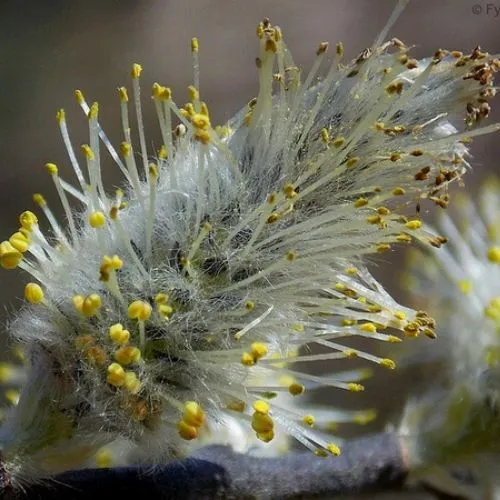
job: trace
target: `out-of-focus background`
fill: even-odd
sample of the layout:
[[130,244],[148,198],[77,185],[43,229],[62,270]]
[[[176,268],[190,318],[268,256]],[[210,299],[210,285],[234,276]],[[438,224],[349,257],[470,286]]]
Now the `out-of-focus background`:
[[[146,116],[148,145],[156,149],[161,143],[153,107],[147,104],[150,86],[155,80],[172,88],[179,105],[187,100],[186,87],[192,83],[191,36],[198,36],[200,41],[202,99],[208,102],[214,124],[225,122],[257,92],[257,76],[254,61],[258,48],[255,33],[256,24],[265,17],[280,25],[297,64],[308,71],[319,42],[343,40],[348,57],[353,57],[371,44],[388,19],[396,2],[392,0],[176,0],[2,0],[0,4],[0,150],[1,167],[0,188],[0,233],[4,239],[17,229],[19,212],[33,208],[32,192],[44,193],[55,212],[60,212],[55,190],[44,166],[48,160],[58,164],[62,176],[73,179],[55,118],[56,111],[64,106],[75,146],[87,142],[86,120],[73,98],[73,89],[82,89],[89,101],[99,100],[101,123],[115,144],[120,142],[119,108],[116,87],[130,84],[129,72],[132,62],[143,64],[144,106]],[[478,44],[491,53],[500,53],[500,1],[472,0],[414,0],[389,33],[416,47],[413,54],[418,57],[430,56],[439,48],[469,51]],[[474,172],[465,179],[471,189],[487,171],[500,171],[500,135],[479,138],[474,145]],[[19,272],[0,270],[0,302],[3,306],[1,322],[19,302],[25,278]],[[387,260],[394,264],[394,254],[386,254],[375,271],[389,289],[397,290],[398,267],[384,267]],[[116,168],[109,161],[109,169],[104,168],[109,187],[120,183]],[[390,402],[382,400],[387,391],[372,392],[376,406],[390,406]],[[396,378],[393,373],[380,374],[383,384],[394,384]],[[500,112],[495,108],[489,122],[500,121]]]

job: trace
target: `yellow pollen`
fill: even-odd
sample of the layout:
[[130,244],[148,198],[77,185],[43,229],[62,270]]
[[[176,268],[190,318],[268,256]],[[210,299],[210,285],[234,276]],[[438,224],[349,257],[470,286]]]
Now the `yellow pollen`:
[[195,113],[192,117],[191,121],[193,125],[196,129],[203,130],[207,131],[210,127],[210,122],[209,118],[205,115],[200,113]]
[[26,211],[20,214],[19,220],[22,227],[28,231],[31,231],[33,225],[38,223],[38,219],[34,213],[30,211]]
[[83,103],[85,100],[84,96],[81,90],[77,89],[74,92],[75,99],[76,99],[78,104],[83,104]]
[[131,75],[133,79],[138,79],[140,76],[142,71],[142,67],[140,64],[134,63],[132,66]]
[[53,163],[46,163],[46,165],[45,166],[49,174],[54,176],[58,174],[58,170],[57,166]]
[[56,114],[56,119],[59,124],[63,123],[65,120],[65,113],[64,109],[60,109]]
[[384,358],[379,361],[379,364],[384,367],[392,370],[396,368],[396,364],[393,360],[386,358]]
[[418,220],[411,220],[406,223],[406,226],[407,228],[412,230],[419,229],[422,227],[422,221]]
[[95,156],[92,150],[89,145],[85,144],[81,146],[81,149],[83,153],[84,153],[88,161],[89,160],[94,160]]
[[158,304],[158,311],[162,317],[167,319],[171,317],[172,316],[174,312],[174,308],[171,306],[167,304]]
[[128,370],[125,374],[125,381],[124,385],[128,392],[132,394],[136,394],[140,391],[141,387],[141,383],[135,372],[129,371]]
[[394,317],[402,321],[406,319],[406,314],[402,311],[398,311],[394,313]]
[[122,142],[120,145],[120,151],[123,157],[124,156],[126,158],[130,155],[131,151],[131,145],[127,142]]
[[91,294],[84,299],[81,307],[81,311],[86,317],[90,317],[95,315],[100,308],[102,304],[101,297],[97,294]]
[[191,40],[191,51],[194,52],[198,52],[199,50],[199,42],[198,38],[194,37]]
[[198,429],[195,427],[190,425],[182,420],[180,420],[177,424],[177,426],[178,432],[181,437],[182,438],[186,440],[192,440],[197,438],[198,436]]
[[118,88],[119,98],[121,103],[126,104],[124,103],[128,103],[129,98],[128,97],[127,89],[123,86]]
[[360,159],[359,157],[351,157],[353,158],[349,158],[346,163],[346,168],[352,168],[357,164]]
[[315,417],[312,415],[305,415],[303,418],[303,423],[308,426],[311,427],[313,427],[315,423]]
[[332,443],[328,443],[326,449],[332,454],[336,456],[338,456],[342,453],[341,452],[340,448],[336,445]]
[[88,217],[88,221],[91,227],[95,228],[99,228],[104,226],[106,222],[106,219],[104,213],[100,211],[96,211],[91,213]]
[[252,429],[258,434],[262,433],[266,433],[272,431],[274,427],[274,423],[272,419],[269,415],[265,414],[255,413],[252,418]]
[[366,323],[362,325],[361,324],[360,329],[363,331],[369,333],[376,333],[377,331],[377,329],[374,323]]
[[99,449],[95,456],[95,463],[98,468],[110,468],[113,464],[113,457],[109,449],[105,448],[100,448],[102,449]]
[[193,401],[187,401],[184,405],[184,413],[182,419],[187,424],[198,428],[204,425],[205,421],[205,414],[202,408],[197,402]]
[[256,412],[260,414],[267,415],[269,412],[269,404],[266,402],[262,400],[258,400],[254,402],[253,407],[255,411]]
[[94,102],[91,106],[89,111],[88,114],[88,118],[91,119],[97,119],[98,117],[99,106],[97,102]]
[[14,389],[8,389],[5,393],[5,397],[8,402],[12,405],[15,406],[18,404],[20,396],[20,392],[18,390]]
[[12,234],[8,241],[18,252],[25,253],[28,249],[31,241],[28,235],[19,231]]
[[460,290],[462,293],[467,295],[468,294],[472,291],[472,282],[468,280],[461,280],[458,285]]
[[400,187],[396,187],[392,192],[393,195],[396,196],[401,196],[405,195],[406,191],[402,188]]
[[195,86],[191,85],[189,86],[188,87],[188,92],[190,101],[194,102],[199,100],[199,92],[196,88]]
[[0,264],[3,268],[8,269],[13,269],[17,267],[23,258],[22,253],[17,250],[9,241],[4,241],[0,243]]
[[151,306],[147,303],[141,300],[136,300],[131,303],[128,307],[128,317],[131,319],[136,319],[140,321],[145,321],[149,319],[151,315],[152,311]]
[[498,246],[494,246],[490,248],[489,247],[487,254],[488,259],[491,263],[500,264],[500,247]]
[[256,363],[255,362],[253,355],[249,353],[245,352],[242,355],[240,360],[243,365],[246,366],[252,366]]
[[43,195],[39,193],[35,193],[33,196],[33,200],[38,206],[42,207],[46,205],[47,203]]
[[1,361],[0,366],[0,383],[4,383],[8,381],[11,377],[13,373],[13,369],[12,366],[7,363]]
[[118,323],[112,325],[109,329],[109,335],[112,341],[117,344],[121,345],[125,345],[129,342],[130,335],[129,331],[123,328],[122,324]]
[[352,392],[359,392],[364,391],[364,386],[360,384],[356,383],[348,383],[347,385],[347,389]]
[[291,395],[296,396],[300,395],[304,393],[305,389],[304,385],[297,383],[293,382],[295,383],[291,383],[288,387],[288,390]]
[[107,382],[111,385],[117,387],[121,387],[125,384],[126,378],[125,372],[123,368],[119,363],[113,363],[108,366],[107,371]]
[[267,346],[263,343],[253,343],[251,346],[251,353],[254,358],[256,361],[264,357],[268,352]]
[[116,361],[122,365],[126,366],[128,365],[137,363],[141,358],[141,352],[139,348],[132,346],[124,346],[115,352],[114,357]]
[[28,283],[25,287],[24,294],[25,298],[28,302],[33,304],[37,304],[43,301],[44,297],[44,293],[42,288],[38,284],[34,283]]
[[345,138],[343,137],[338,137],[334,139],[332,143],[335,148],[340,148],[345,142]]

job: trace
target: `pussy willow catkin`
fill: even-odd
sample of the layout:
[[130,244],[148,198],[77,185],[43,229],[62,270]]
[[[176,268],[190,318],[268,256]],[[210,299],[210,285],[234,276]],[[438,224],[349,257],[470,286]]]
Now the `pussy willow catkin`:
[[[132,92],[118,88],[124,142],[115,148],[99,123],[99,103],[89,104],[80,90],[74,94],[89,124],[89,143],[76,148],[62,109],[57,114],[57,122],[79,185],[75,187],[62,179],[55,163],[45,165],[61,200],[68,227],[59,222],[40,193],[33,198],[52,229],[43,233],[34,212],[22,212],[19,229],[0,245],[0,264],[7,269],[19,268],[32,279],[25,287],[26,305],[10,325],[13,336],[26,344],[31,370],[19,401],[0,432],[5,470],[13,480],[24,475],[38,476],[78,465],[103,444],[122,438],[138,443],[155,441],[163,452],[182,449],[182,443],[202,437],[206,428],[232,418],[266,444],[280,432],[292,437],[319,455],[341,453],[329,430],[333,421],[366,419],[370,414],[318,410],[308,405],[304,393],[327,385],[347,392],[362,392],[363,369],[313,376],[307,368],[318,361],[360,358],[393,370],[394,361],[343,345],[342,340],[353,336],[398,343],[403,335],[435,337],[433,319],[396,303],[362,265],[364,256],[390,251],[391,245],[419,240],[439,247],[444,239],[427,231],[418,217],[406,218],[405,209],[424,197],[443,207],[447,205],[446,185],[463,174],[468,165],[466,144],[475,136],[498,130],[498,124],[482,128],[476,125],[487,116],[498,61],[477,48],[471,54],[442,50],[422,62],[412,58],[408,47],[397,38],[383,43],[387,30],[353,61],[345,61],[341,42],[330,51],[327,43],[320,43],[310,72],[304,78],[283,40],[282,30],[265,20],[257,26],[259,91],[257,97],[224,126],[214,126],[199,90],[198,39],[191,43],[195,72],[188,103],[181,108],[173,101],[171,89],[155,82],[151,92],[163,143],[159,151],[149,151],[141,105],[141,65],[132,65]],[[110,194],[103,185],[101,167],[113,163],[123,174],[124,187]],[[129,117],[129,99],[136,119]]]

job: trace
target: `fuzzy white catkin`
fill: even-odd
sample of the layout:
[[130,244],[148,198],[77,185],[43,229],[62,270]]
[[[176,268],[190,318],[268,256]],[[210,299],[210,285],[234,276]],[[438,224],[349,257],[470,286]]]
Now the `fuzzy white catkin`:
[[419,388],[420,394],[409,399],[401,425],[401,433],[408,444],[413,463],[422,473],[436,475],[450,487],[461,488],[463,493],[464,484],[445,472],[458,466],[469,467],[478,475],[479,485],[493,488],[497,496],[500,492],[497,482],[500,447],[500,336],[500,181],[493,177],[483,185],[476,204],[467,194],[458,197],[451,213],[441,215],[436,229],[449,237],[449,243],[438,251],[413,250],[409,271],[405,281],[421,307],[426,307],[438,321],[439,342],[432,354],[419,351],[415,355],[432,363],[438,363],[439,369],[434,371],[427,384]]
[[[50,474],[85,462],[101,445],[123,439],[148,450],[148,460],[189,451],[189,444],[230,418],[271,448],[279,435],[291,436],[319,455],[340,453],[331,435],[332,424],[344,421],[366,422],[372,412],[326,411],[309,406],[304,393],[325,386],[358,393],[365,369],[311,376],[308,367],[318,361],[358,357],[392,370],[394,361],[343,345],[342,339],[355,336],[393,343],[402,340],[394,333],[434,336],[434,320],[396,303],[363,266],[364,256],[389,251],[392,244],[416,239],[439,247],[443,240],[424,229],[418,216],[411,221],[402,213],[425,196],[441,206],[447,203],[446,185],[463,174],[468,164],[465,143],[474,136],[498,130],[498,125],[480,128],[477,123],[487,116],[498,61],[477,49],[468,55],[440,50],[432,59],[417,62],[402,41],[377,42],[352,61],[343,61],[343,45],[338,44],[330,58],[326,43],[320,44],[311,72],[304,79],[284,42],[281,30],[266,20],[257,27],[260,50],[258,60],[259,94],[225,126],[214,127],[198,90],[198,40],[192,42],[196,86],[190,87],[190,102],[181,109],[173,102],[170,89],[154,83],[152,93],[164,144],[159,152],[148,152],[141,110],[140,65],[133,65],[131,100],[135,108],[137,139],[132,137],[126,89],[119,89],[124,141],[117,150],[109,141],[99,123],[97,103],[89,105],[79,90],[75,95],[89,122],[89,142],[78,155],[72,145],[63,109],[56,116],[80,187],[73,187],[59,177],[56,165],[46,164],[65,209],[68,229],[58,223],[41,194],[33,197],[53,229],[49,236],[41,232],[34,214],[26,211],[20,216],[21,229],[0,245],[0,263],[7,268],[20,268],[34,279],[26,288],[26,305],[10,325],[13,336],[25,344],[31,368],[18,405],[9,415],[0,433],[5,471],[13,480]],[[101,165],[114,162],[125,176],[125,189],[109,195],[102,184]],[[80,210],[71,209],[69,195],[81,203]],[[325,74],[319,78],[321,64],[328,65]]]

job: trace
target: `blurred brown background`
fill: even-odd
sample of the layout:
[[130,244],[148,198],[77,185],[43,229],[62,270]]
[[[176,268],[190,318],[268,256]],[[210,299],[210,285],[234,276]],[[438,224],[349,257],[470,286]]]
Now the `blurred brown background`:
[[[146,103],[150,85],[154,80],[172,87],[177,102],[181,104],[187,99],[186,87],[192,83],[190,40],[195,34],[201,41],[201,97],[208,102],[214,123],[224,122],[253,97],[258,87],[254,60],[258,50],[254,26],[266,16],[282,27],[297,64],[308,71],[319,41],[343,41],[349,58],[371,44],[388,18],[395,4],[395,0],[251,0],[2,0],[0,4],[0,66],[2,73],[0,92],[0,157],[2,161],[0,231],[4,239],[18,228],[17,216],[22,210],[33,209],[32,192],[44,192],[55,211],[59,211],[55,189],[43,166],[48,160],[57,163],[63,176],[70,179],[72,175],[58,131],[54,113],[61,107],[65,108],[75,146],[87,142],[86,121],[73,99],[73,89],[83,89],[88,101],[100,101],[100,121],[116,144],[120,141],[119,108],[115,87],[130,84],[129,71],[133,62],[141,62],[144,68],[142,79],[149,145],[156,148],[161,143],[153,108]],[[500,53],[500,19],[492,5],[500,9],[500,0],[495,3],[477,0],[414,0],[390,32],[410,45],[415,44],[414,54],[419,57],[432,55],[438,47],[469,51],[478,44],[492,53]],[[487,170],[499,171],[500,135],[477,139],[473,149],[475,173],[468,176],[468,185],[473,186]],[[19,272],[0,270],[0,301],[6,312],[18,303],[24,277]],[[380,265],[376,272],[391,290],[398,273],[384,273],[384,261],[379,261]],[[112,164],[106,173],[109,187],[120,182]],[[500,121],[500,111],[494,110],[489,122]],[[383,257],[393,262],[395,254]]]

